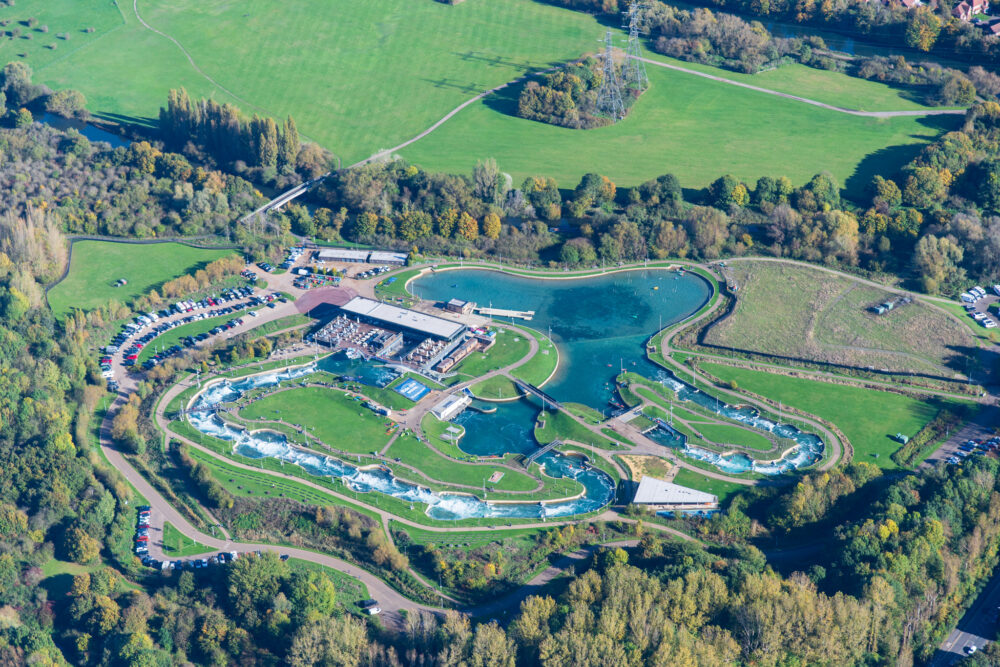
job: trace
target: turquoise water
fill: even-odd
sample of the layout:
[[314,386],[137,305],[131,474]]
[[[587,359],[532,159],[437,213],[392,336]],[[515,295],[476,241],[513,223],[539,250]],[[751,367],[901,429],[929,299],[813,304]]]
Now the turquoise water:
[[610,476],[586,463],[582,458],[553,452],[538,458],[548,476],[557,478],[568,477],[578,481],[585,489],[580,498],[560,502],[498,503],[485,501],[467,494],[436,492],[424,487],[397,479],[390,472],[379,467],[361,468],[332,457],[291,446],[283,434],[270,431],[250,431],[226,422],[210,410],[221,402],[236,401],[250,389],[272,386],[309,375],[317,369],[316,363],[300,367],[273,371],[235,380],[224,380],[206,387],[195,399],[188,419],[193,426],[207,435],[233,443],[233,452],[251,458],[272,458],[298,466],[312,475],[341,479],[348,488],[359,493],[382,493],[407,502],[423,504],[429,517],[441,520],[454,520],[468,518],[527,518],[560,517],[586,513],[601,508],[612,499],[616,487]]
[[607,410],[614,393],[614,380],[621,367],[649,376],[660,368],[645,358],[644,345],[647,339],[661,328],[682,320],[698,310],[711,296],[712,288],[705,280],[690,272],[681,277],[673,271],[657,270],[629,271],[589,278],[566,280],[527,278],[492,271],[465,269],[427,275],[410,282],[410,291],[427,300],[446,301],[455,297],[498,308],[536,311],[532,321],[513,320],[518,324],[550,334],[560,352],[560,364],[556,376],[545,387],[546,391],[561,401],[582,403],[599,410]]
[[[652,379],[677,394],[679,400],[695,402],[713,412],[794,442],[797,446],[775,461],[757,461],[744,453],[723,454],[692,446],[664,425],[648,435],[665,446],[682,450],[688,457],[707,462],[727,473],[758,472],[764,474],[778,474],[816,463],[823,456],[823,442],[816,436],[764,418],[753,408],[729,405],[679,380],[676,376],[646,359],[644,344],[656,331],[692,315],[711,297],[711,286],[697,274],[657,270],[638,270],[573,280],[529,278],[480,269],[462,269],[425,275],[410,283],[411,292],[422,298],[441,302],[456,298],[474,301],[483,306],[515,310],[535,310],[532,321],[516,320],[512,322],[550,334],[560,353],[560,366],[555,377],[545,386],[545,391],[560,401],[582,403],[607,413],[614,398],[614,380],[622,368]],[[521,451],[534,446],[531,430],[538,408],[527,400],[501,405],[496,415],[464,415],[458,419],[467,429],[460,446],[471,454],[486,454]]]

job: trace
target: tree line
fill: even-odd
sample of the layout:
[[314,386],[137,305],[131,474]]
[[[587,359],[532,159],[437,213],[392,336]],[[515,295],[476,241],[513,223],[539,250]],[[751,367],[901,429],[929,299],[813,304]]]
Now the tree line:
[[775,38],[760,21],[747,21],[737,16],[704,8],[689,10],[678,8],[656,1],[641,10],[640,15],[654,51],[690,62],[702,63],[750,74],[779,67],[793,60],[814,68],[838,71],[851,76],[887,83],[903,90],[931,106],[964,106],[973,103],[977,92],[988,98],[996,97],[997,87],[993,77],[980,68],[968,76],[960,70],[943,67],[935,63],[909,63],[901,54],[891,58],[879,56],[853,56],[848,59],[834,58],[827,54],[826,45],[820,37],[792,38]]
[[256,114],[247,119],[236,106],[209,99],[191,100],[185,89],[170,89],[166,107],[161,107],[159,114],[160,135],[168,148],[198,156],[202,161],[209,160],[247,174],[254,180],[273,183],[278,187],[286,187],[303,178],[314,178],[329,170],[331,159],[330,155],[314,143],[302,143],[294,121],[290,115],[280,123],[269,117],[262,117]]
[[[824,172],[797,186],[787,178],[765,176],[750,184],[726,174],[699,192],[685,194],[678,179],[669,173],[632,188],[618,188],[609,178],[590,172],[568,192],[547,176],[530,177],[516,189],[493,160],[481,161],[470,176],[428,173],[403,161],[371,164],[336,173],[316,191],[320,207],[312,217],[302,208],[290,208],[293,232],[317,232],[332,240],[338,236],[354,241],[464,256],[503,255],[511,260],[583,266],[670,257],[708,259],[757,253],[831,264],[872,274],[891,273],[916,280],[928,292],[956,293],[968,282],[1000,279],[1000,190],[993,192],[1000,104],[983,102],[969,109],[963,129],[942,136],[896,174],[875,175],[858,202],[842,197],[840,184]],[[555,221],[567,221],[557,235],[547,227]]]
[[[953,16],[952,11],[957,2],[949,0],[907,8],[900,3],[864,2],[819,2],[813,0],[712,0],[710,5],[743,15],[819,27],[855,35],[874,43],[908,48],[973,62],[1000,62],[1000,40],[972,25]],[[627,3],[620,0],[538,0],[547,3],[596,14],[619,14],[627,8]]]

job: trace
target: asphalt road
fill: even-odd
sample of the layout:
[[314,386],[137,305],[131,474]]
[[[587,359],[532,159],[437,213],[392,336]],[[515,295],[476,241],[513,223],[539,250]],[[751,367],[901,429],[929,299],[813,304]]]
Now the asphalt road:
[[979,596],[939,648],[929,663],[929,667],[944,667],[954,664],[964,655],[967,646],[975,646],[979,649],[996,638],[998,623],[998,611],[1000,611],[1000,568],[997,569]]
[[1000,408],[995,405],[989,405],[983,407],[975,417],[964,424],[960,429],[956,431],[936,450],[922,463],[920,467],[930,467],[940,461],[945,461],[957,452],[960,445],[969,440],[987,439],[993,436],[1000,425]]

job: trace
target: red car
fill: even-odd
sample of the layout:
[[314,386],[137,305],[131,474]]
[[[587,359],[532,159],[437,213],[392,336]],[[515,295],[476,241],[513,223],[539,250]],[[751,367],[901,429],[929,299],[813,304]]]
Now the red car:
[[136,542],[148,542],[148,536],[137,536],[135,539]]

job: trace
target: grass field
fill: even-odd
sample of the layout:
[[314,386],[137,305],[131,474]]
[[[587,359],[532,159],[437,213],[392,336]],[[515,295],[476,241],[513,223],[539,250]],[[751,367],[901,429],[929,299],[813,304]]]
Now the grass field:
[[330,446],[346,452],[365,453],[379,449],[389,440],[385,420],[340,392],[325,388],[306,387],[286,390],[265,397],[240,410],[240,416],[250,419],[274,419],[279,417],[287,423],[299,424],[307,428],[309,432]]
[[[605,29],[594,17],[528,0],[496,0],[449,5],[431,0],[383,0],[375,6],[346,0],[293,0],[275,13],[272,0],[225,3],[220,0],[138,0],[136,6],[146,23],[178,41],[179,45],[141,25],[129,1],[116,6],[97,0],[20,0],[15,7],[0,9],[0,16],[18,19],[42,14],[53,31],[76,30],[71,41],[50,52],[42,45],[56,39],[48,35],[11,43],[13,53],[26,52],[40,83],[82,89],[97,115],[151,121],[170,87],[186,87],[192,94],[236,103],[245,111],[281,118],[292,113],[302,133],[330,149],[348,164],[413,137],[479,92],[596,49],[596,41]],[[516,181],[540,171],[571,187],[586,171],[601,171],[620,184],[637,183],[670,170],[680,175],[684,186],[701,186],[727,171],[752,181],[759,175],[786,175],[799,182],[826,168],[844,181],[857,171],[859,188],[876,169],[900,164],[942,126],[912,118],[885,120],[857,118],[649,65],[653,87],[637,105],[631,118],[613,128],[584,132],[545,126],[506,115],[509,100],[494,98],[467,108],[430,136],[405,150],[403,155],[432,168],[468,172],[479,158],[495,156]],[[749,78],[754,83],[848,107],[912,109],[918,106],[883,85],[793,65]],[[123,86],[118,63],[130,63],[129,84]],[[84,16],[97,28],[93,35],[79,33]],[[718,74],[739,81],[742,75],[718,70]]]
[[745,486],[708,477],[690,469],[682,468],[677,473],[673,480],[676,484],[716,495],[721,506],[725,507],[731,496],[747,488]]
[[975,349],[976,343],[968,329],[930,306],[914,302],[879,317],[867,311],[868,306],[894,296],[885,291],[807,266],[771,262],[742,261],[732,263],[728,269],[740,286],[735,313],[710,328],[705,337],[708,344],[773,355],[792,364],[797,360],[816,361],[856,368],[882,368],[905,373],[915,372],[946,380],[961,378],[963,350]]
[[647,53],[648,58],[721,77],[734,81],[799,96],[848,109],[867,111],[916,110],[928,108],[911,98],[905,91],[880,83],[849,76],[819,71],[813,68],[796,63],[785,64],[777,68],[754,74],[745,74],[700,64],[687,62],[654,53]]
[[[13,21],[6,29],[20,28],[21,34],[17,39],[5,39],[0,42],[0,59],[5,63],[16,60],[23,60],[36,70],[62,60],[71,59],[76,52],[113,39],[106,36],[121,30],[125,25],[122,16],[113,2],[94,0],[22,0],[9,6],[0,7],[0,19]],[[27,26],[27,19],[34,17],[38,24],[33,28]],[[43,32],[42,26],[48,26],[48,32]]]
[[689,425],[698,431],[709,441],[723,445],[732,444],[763,451],[771,450],[774,446],[768,439],[761,434],[750,430],[726,424],[717,424],[694,422]]
[[[742,369],[718,364],[702,364],[705,370],[725,381],[735,380],[739,387],[817,416],[838,426],[854,447],[856,460],[874,463],[884,469],[894,469],[898,467],[889,456],[901,445],[892,438],[898,432],[912,437],[937,414],[939,407],[935,402],[920,400],[899,394]],[[942,401],[941,405],[948,405],[951,401]]]
[[[138,10],[148,25],[177,39],[198,66],[193,68],[177,45],[143,27],[133,12],[132,1],[124,0],[114,37],[41,69],[38,79],[50,85],[79,87],[93,102],[94,111],[144,118],[155,117],[169,87],[186,86],[192,94],[238,103],[246,113],[262,113],[280,118],[292,113],[301,132],[335,151],[347,164],[411,138],[476,93],[515,78],[527,70],[547,67],[553,61],[578,57],[581,52],[593,48],[603,29],[593,17],[526,0],[495,0],[450,6],[430,0],[382,0],[375,6],[350,0],[291,0],[276,11],[273,0],[247,0],[238,3],[196,0],[138,0]],[[28,15],[49,0],[19,0],[17,7],[4,13],[13,16]],[[61,22],[80,21],[80,2],[66,4]],[[130,62],[129,85],[123,88],[117,63]]]
[[[75,308],[92,309],[113,299],[123,303],[185,273],[189,273],[218,258],[231,254],[232,250],[212,250],[200,249],[177,243],[133,244],[96,241],[80,241],[74,244],[70,269],[65,279],[52,288],[48,294],[49,304],[56,315],[62,315]],[[123,277],[129,282],[124,286],[115,288],[115,282]]]
[[[573,187],[587,171],[598,171],[621,185],[634,185],[662,173],[673,172],[685,187],[702,187],[726,172],[752,183],[761,175],[787,176],[798,185],[820,171],[828,171],[853,194],[859,193],[875,173],[890,172],[916,156],[922,144],[959,124],[961,117],[902,117],[886,119],[861,118],[679,72],[647,66],[651,87],[636,103],[628,118],[614,126],[582,131],[521,119],[513,116],[517,92],[514,88],[470,106],[429,136],[401,151],[404,157],[429,169],[461,173],[470,171],[478,158],[493,157],[519,184],[527,175],[542,174],[554,177],[562,187]],[[818,86],[825,75],[817,72]]]
[[[674,419],[673,427],[686,436],[691,444],[705,446],[712,450],[726,449],[729,444],[759,451],[770,451],[776,447],[769,439],[762,434],[739,426],[734,423],[726,423],[724,418],[714,414],[698,412],[697,404],[672,400],[649,387],[640,385],[636,382],[631,385],[632,392],[652,402],[644,408],[648,415],[670,422],[671,408]],[[630,374],[629,379],[641,381],[641,377]],[[704,438],[699,437],[692,429],[696,429]],[[683,422],[690,422],[689,426]]]
[[525,335],[505,329],[492,329],[497,332],[494,345],[487,352],[475,352],[464,359],[454,370],[466,378],[478,377],[496,369],[502,368],[516,362],[526,356],[530,349],[529,341]]
[[534,433],[536,440],[543,445],[557,439],[569,440],[605,449],[615,449],[615,445],[612,441],[596,434],[584,427],[561,411],[543,413],[545,415],[540,417],[544,424],[541,428],[536,426]]
[[213,549],[197,542],[183,535],[169,522],[165,522],[163,529],[163,551],[166,556],[179,558],[210,553]]
[[[537,487],[537,481],[524,474],[495,465],[474,465],[450,460],[442,456],[411,436],[402,436],[393,443],[385,454],[389,459],[400,458],[400,462],[414,467],[426,474],[430,478],[446,484],[459,484],[482,488],[484,481],[496,472],[504,473],[502,479],[495,484],[486,483],[488,487],[501,491],[528,491]],[[418,483],[424,481],[407,470],[400,473]]]
[[559,361],[558,351],[554,344],[544,335],[538,332],[519,327],[520,330],[535,338],[538,345],[538,351],[534,356],[522,365],[512,370],[511,374],[515,377],[534,385],[540,387],[550,378],[557,368]]
[[502,529],[461,533],[446,533],[424,530],[396,522],[391,522],[390,527],[394,530],[404,531],[416,545],[433,544],[439,547],[452,547],[470,549],[475,549],[496,542],[512,542],[518,546],[529,547],[535,543],[537,535],[545,529],[538,528]]

